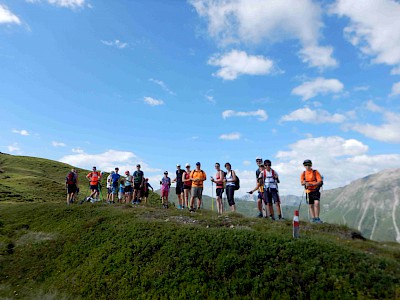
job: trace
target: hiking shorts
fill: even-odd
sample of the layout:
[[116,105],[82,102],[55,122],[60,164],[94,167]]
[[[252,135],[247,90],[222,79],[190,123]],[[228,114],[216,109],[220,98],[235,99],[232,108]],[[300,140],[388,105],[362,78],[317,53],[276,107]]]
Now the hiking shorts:
[[112,188],[110,187],[108,188],[107,189],[107,193],[110,194],[112,193]]
[[140,186],[142,185],[139,183],[134,183],[134,190],[139,190],[140,192],[141,188]]
[[268,188],[264,190],[264,203],[267,204],[272,204],[272,200],[273,202],[274,203],[280,203],[277,189],[275,188]]
[[191,186],[185,185],[183,187],[184,190],[191,190]]
[[77,187],[76,184],[68,184],[67,187],[67,192],[68,194],[75,193],[77,191]]
[[122,192],[118,192],[118,199],[121,200],[122,200],[122,199],[124,195],[124,193]]
[[314,204],[314,201],[320,201],[320,192],[318,191],[312,191],[308,193],[308,204]]
[[216,188],[216,196],[222,198],[222,195],[224,191],[224,188]]
[[148,189],[144,191],[142,189],[143,196],[147,198],[149,195],[149,189]]
[[124,189],[124,193],[132,193],[132,186],[125,186]]
[[112,186],[111,191],[112,194],[117,194],[119,189],[118,190],[118,186]]
[[258,200],[261,200],[259,201],[263,200],[264,196],[263,198],[263,193],[259,191],[258,194]]
[[90,185],[90,189],[92,190],[99,191],[98,185]]
[[183,193],[183,185],[182,184],[178,184],[177,182],[176,189],[176,194],[178,195],[182,193]]
[[167,198],[168,198],[169,192],[169,190],[162,190],[161,192],[161,196]]
[[198,198],[198,199],[202,199],[202,197],[203,187],[192,187],[192,195],[193,199]]

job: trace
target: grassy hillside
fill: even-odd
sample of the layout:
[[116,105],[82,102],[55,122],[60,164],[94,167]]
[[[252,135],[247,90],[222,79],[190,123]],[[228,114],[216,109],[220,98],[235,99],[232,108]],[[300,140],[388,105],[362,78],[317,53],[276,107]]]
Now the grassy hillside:
[[[9,156],[0,154],[0,299],[202,299],[206,298],[259,299],[279,298],[286,299],[328,299],[335,298],[392,299],[400,296],[400,245],[395,243],[381,243],[351,239],[353,230],[343,226],[301,223],[301,239],[292,239],[292,226],[290,221],[274,222],[265,219],[247,218],[239,214],[225,214],[221,217],[206,209],[193,213],[172,208],[166,210],[160,208],[159,194],[150,193],[149,206],[108,205],[104,203],[65,206],[64,178],[71,166],[48,160],[28,157]],[[206,200],[205,209],[212,203]],[[80,169],[81,176],[87,172]]]

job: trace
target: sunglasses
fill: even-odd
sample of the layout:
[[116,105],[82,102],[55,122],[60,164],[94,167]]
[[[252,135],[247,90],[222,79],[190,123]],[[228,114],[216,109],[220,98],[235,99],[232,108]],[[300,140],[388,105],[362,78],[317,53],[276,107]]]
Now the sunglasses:
[[313,166],[310,164],[304,164],[304,166]]

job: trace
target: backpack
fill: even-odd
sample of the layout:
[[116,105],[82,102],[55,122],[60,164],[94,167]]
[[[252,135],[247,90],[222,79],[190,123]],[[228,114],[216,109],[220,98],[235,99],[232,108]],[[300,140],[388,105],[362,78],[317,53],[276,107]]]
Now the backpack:
[[[320,173],[321,181],[321,185],[316,188],[315,190],[317,191],[321,190],[320,189],[323,185],[323,177]],[[318,170],[313,170],[313,181],[317,181],[316,176],[316,171]],[[304,170],[303,175],[304,180],[306,179],[305,175],[305,171]]]
[[[240,180],[238,176],[237,176],[235,172],[236,179],[234,187],[234,190],[239,190],[240,188]],[[227,176],[227,172],[223,171],[225,177]],[[232,170],[231,171],[232,173]]]
[[69,184],[75,184],[76,182],[76,178],[74,173],[73,172],[69,172],[69,173],[66,178],[66,183]]

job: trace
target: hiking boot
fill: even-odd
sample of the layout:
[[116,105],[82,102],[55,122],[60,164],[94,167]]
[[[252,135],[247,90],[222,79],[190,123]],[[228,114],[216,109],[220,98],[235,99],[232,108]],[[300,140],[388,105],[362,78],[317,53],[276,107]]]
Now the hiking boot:
[[263,216],[263,215],[260,211],[259,214],[257,216],[258,218],[262,218]]
[[195,212],[195,209],[193,208],[189,208],[189,212]]
[[324,221],[320,220],[319,216],[318,218],[314,218],[316,219],[315,222],[315,223],[322,224],[323,222]]

